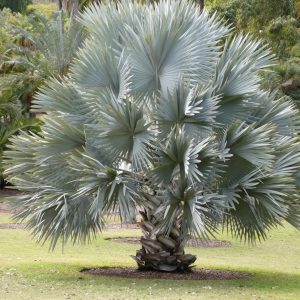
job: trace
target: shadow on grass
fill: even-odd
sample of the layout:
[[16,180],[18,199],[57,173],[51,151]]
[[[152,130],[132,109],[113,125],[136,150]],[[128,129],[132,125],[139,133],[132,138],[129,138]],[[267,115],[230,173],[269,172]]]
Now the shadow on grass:
[[62,282],[66,284],[78,284],[83,286],[88,285],[92,282],[97,283],[97,282],[113,284],[116,288],[124,286],[124,283],[129,284],[138,282],[139,286],[144,286],[149,285],[149,283],[156,285],[156,289],[164,289],[166,284],[171,288],[175,288],[179,285],[183,288],[187,288],[199,285],[199,283],[208,285],[208,284],[215,288],[254,288],[262,292],[265,290],[277,290],[290,292],[291,291],[295,291],[300,293],[300,273],[290,274],[292,273],[276,272],[264,272],[256,270],[230,269],[232,271],[238,271],[252,274],[254,276],[248,279],[228,280],[186,280],[178,281],[163,279],[148,279],[126,278],[103,276],[97,276],[80,273],[80,270],[85,267],[99,267],[101,266],[90,266],[78,264],[58,263],[49,263],[43,262],[42,265],[37,265],[35,266],[26,264],[18,266],[23,275],[38,281],[46,281],[49,283]]

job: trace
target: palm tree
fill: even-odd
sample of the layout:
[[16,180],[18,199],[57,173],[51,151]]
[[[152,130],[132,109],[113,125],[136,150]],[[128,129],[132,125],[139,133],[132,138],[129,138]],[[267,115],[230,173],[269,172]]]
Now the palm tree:
[[26,193],[17,199],[17,205],[23,209],[15,218],[28,220],[28,226],[39,241],[50,240],[53,249],[61,237],[63,243],[90,240],[104,227],[103,214],[119,211],[122,222],[133,222],[137,209],[141,216],[140,226],[143,232],[141,247],[134,257],[140,269],[166,271],[188,270],[197,257],[183,252],[187,241],[192,236],[206,238],[223,226],[236,237],[250,242],[267,237],[267,230],[286,222],[300,228],[300,205],[297,180],[300,164],[300,146],[298,136],[300,120],[294,104],[283,99],[274,99],[274,94],[261,90],[259,73],[275,61],[266,46],[248,36],[230,34],[230,30],[214,15],[210,17],[205,10],[201,13],[198,6],[187,1],[166,0],[153,5],[146,5],[124,1],[116,7],[112,4],[90,7],[80,18],[91,34],[64,81],[53,79],[37,95],[35,111],[48,111],[42,131],[42,137],[27,133],[12,139],[12,144],[6,154],[8,180]]
[[[16,55],[17,59],[10,61],[8,58],[8,62],[18,65],[26,63],[26,59],[27,59],[29,65],[34,65],[38,64],[34,60],[38,60],[40,65],[38,69],[42,69],[47,77],[50,73],[54,76],[61,76],[66,74],[71,63],[75,56],[77,51],[82,45],[86,36],[86,33],[82,25],[70,19],[64,18],[63,14],[60,12],[48,19],[41,15],[31,15],[36,20],[33,23],[34,30],[31,32],[18,28],[14,29],[15,33],[22,37],[30,47],[21,47],[9,48],[10,52],[19,52],[25,59],[21,60],[19,56]],[[42,57],[35,58],[37,53],[42,55]]]

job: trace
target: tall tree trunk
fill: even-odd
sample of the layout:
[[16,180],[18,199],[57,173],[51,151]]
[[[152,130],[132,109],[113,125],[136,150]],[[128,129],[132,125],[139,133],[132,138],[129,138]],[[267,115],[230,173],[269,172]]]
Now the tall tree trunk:
[[142,248],[136,252],[136,255],[131,257],[137,262],[139,270],[152,270],[168,272],[182,271],[181,272],[189,271],[196,259],[196,256],[189,254],[185,254],[178,224],[173,224],[170,234],[166,236],[158,233],[156,226],[159,222],[156,212],[159,204],[154,205],[152,201],[152,208],[146,208],[144,211],[140,211],[142,218],[141,222],[139,224],[143,232],[143,236],[141,239]]
[[62,0],[58,0],[58,9],[61,10],[62,10],[62,6],[63,8],[62,4]]
[[199,0],[199,4],[201,12],[204,8],[205,4],[205,0]]
[[5,186],[5,182],[4,178],[0,173],[0,189],[3,189]]
[[71,14],[72,18],[76,18],[76,17],[79,13],[80,9],[79,0],[72,0],[71,3],[72,5],[71,10]]
[[63,1],[65,10],[68,11],[68,12],[72,19],[75,19],[78,14],[79,14],[80,8],[79,0],[65,0]]

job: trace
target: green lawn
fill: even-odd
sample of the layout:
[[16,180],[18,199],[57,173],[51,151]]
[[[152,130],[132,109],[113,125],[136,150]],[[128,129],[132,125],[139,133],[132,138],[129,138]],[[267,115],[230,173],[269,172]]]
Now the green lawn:
[[[189,252],[197,255],[197,267],[238,270],[252,273],[255,277],[245,280],[223,281],[184,281],[123,279],[111,277],[96,277],[78,272],[82,267],[109,266],[135,266],[134,261],[128,256],[135,253],[137,245],[118,243],[104,239],[108,237],[127,236],[140,236],[140,231],[135,229],[107,230],[89,245],[66,246],[64,250],[57,248],[55,252],[48,252],[48,246],[41,247],[34,242],[25,230],[19,230],[0,229],[0,299],[6,300],[15,299],[142,299],[281,299],[300,299],[300,233],[291,227],[271,231],[269,240],[254,247],[250,247],[233,241],[233,248],[198,249],[190,248]],[[1,213],[0,218],[0,224],[9,222],[9,214]],[[227,236],[223,235],[218,238],[230,240]]]

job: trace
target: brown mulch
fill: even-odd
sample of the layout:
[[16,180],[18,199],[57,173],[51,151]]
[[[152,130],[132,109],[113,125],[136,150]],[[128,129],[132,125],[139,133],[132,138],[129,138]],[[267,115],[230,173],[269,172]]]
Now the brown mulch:
[[193,269],[192,271],[184,273],[172,273],[149,271],[141,271],[136,269],[130,268],[109,268],[100,268],[82,269],[80,272],[92,275],[101,276],[111,276],[127,278],[150,279],[157,279],[180,280],[225,280],[248,279],[254,276],[250,274],[234,271],[220,270],[198,269]]
[[[194,239],[190,239],[187,243],[187,247],[204,248],[228,248],[232,246],[231,242],[226,241],[216,240],[208,240]],[[120,238],[106,238],[106,240],[110,240],[111,241],[127,243],[136,244],[140,244],[140,239],[135,237],[124,237]]]

